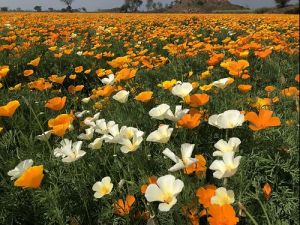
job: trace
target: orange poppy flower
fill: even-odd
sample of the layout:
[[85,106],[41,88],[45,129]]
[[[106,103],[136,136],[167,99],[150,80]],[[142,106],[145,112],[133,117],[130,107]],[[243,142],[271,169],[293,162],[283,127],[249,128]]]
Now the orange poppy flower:
[[149,184],[156,184],[157,180],[157,177],[155,176],[150,176],[148,179],[148,184],[143,184],[141,187],[141,193],[145,194],[147,188]]
[[122,68],[128,66],[128,65],[132,60],[128,57],[130,56],[122,56],[124,57],[119,57],[111,61],[107,62],[108,64],[114,68]]
[[[300,74],[297,74],[295,77],[295,81],[300,82]],[[1,74],[0,76],[1,78]]]
[[52,88],[52,84],[48,82],[46,82],[44,78],[41,78],[37,80],[29,83],[28,85],[30,89],[35,89],[41,91],[42,91]]
[[78,77],[77,76],[76,74],[71,74],[73,75],[69,75],[69,79],[74,80]]
[[206,170],[206,161],[204,157],[202,156],[204,155],[195,155],[195,157],[197,160],[197,162],[192,164],[189,166],[185,168],[184,172],[187,174],[191,174],[195,172],[198,173],[207,171]]
[[29,188],[33,188],[35,189],[40,187],[42,180],[44,176],[43,171],[43,165],[39,165],[41,166],[33,166],[29,168],[14,182],[14,186],[18,187]]
[[175,79],[171,79],[173,80],[168,80],[164,81],[160,84],[158,84],[158,87],[161,87],[166,90],[169,90],[176,84],[177,80]]
[[86,70],[85,69],[84,74],[90,74],[92,70],[90,69]]
[[264,90],[267,92],[269,92],[269,93],[274,91],[276,88],[277,87],[271,86],[266,86]]
[[258,115],[254,112],[250,112],[246,114],[245,119],[246,120],[250,122],[249,128],[254,131],[258,131],[259,130],[269,128],[267,127],[280,126],[281,124],[280,119],[277,117],[272,117],[273,112],[269,110],[265,109],[261,109]]
[[6,77],[10,69],[9,70],[9,66],[0,66],[0,80],[5,77]]
[[249,64],[247,60],[238,60],[237,62],[233,61],[229,62],[226,68],[227,69],[229,70],[229,74],[233,76],[240,76],[242,75],[244,70],[248,67],[249,67]]
[[245,73],[240,77],[244,80],[246,80],[250,78],[250,75],[246,73]]
[[145,103],[150,101],[152,99],[153,93],[152,91],[145,91],[140,93],[134,98],[138,101],[140,101]]
[[115,91],[115,87],[111,85],[108,84],[104,86],[92,91],[93,95],[92,99],[95,98],[99,97],[99,96],[103,97],[107,97],[111,96],[114,91]]
[[25,77],[33,75],[34,71],[32,70],[25,70],[24,69],[23,74]]
[[284,89],[281,91],[282,95],[287,96],[285,97],[290,97],[294,96],[299,95],[299,89],[298,91],[297,87],[291,87]]
[[211,89],[213,86],[213,84],[208,84],[210,85],[206,85],[200,86],[200,89],[203,91],[207,91],[211,90]]
[[263,51],[255,51],[255,56],[256,56],[263,59],[267,58],[267,56],[269,56],[272,52],[272,50],[271,49],[267,49]]
[[64,136],[64,135],[66,131],[69,127],[73,121],[74,120],[74,116],[71,114],[61,114],[54,118],[49,120],[48,122],[48,126],[53,129],[50,132],[58,136]]
[[48,79],[54,83],[62,84],[63,83],[66,76],[62,76],[60,77],[57,75],[51,75]]
[[75,85],[70,85],[68,88],[68,92],[73,94],[80,91],[84,88],[84,85],[80,85],[74,86]]
[[48,101],[45,105],[45,107],[46,107],[55,111],[58,111],[64,108],[66,101],[66,96],[62,97],[63,98],[59,97],[55,97],[49,100]]
[[38,57],[37,58],[29,62],[27,65],[31,65],[35,67],[37,67],[39,64],[41,59],[42,58]]
[[203,205],[204,208],[209,208],[211,205],[211,198],[215,195],[216,187],[215,185],[206,185],[208,186],[198,188],[196,192],[196,195],[198,198],[199,203]]
[[209,211],[210,216],[208,219],[210,225],[235,225],[239,222],[239,218],[235,216],[237,215],[236,214],[232,206],[228,204],[222,205],[222,206],[215,204],[214,204],[210,206]]
[[74,51],[71,49],[65,49],[64,52],[64,54],[69,55]]
[[189,96],[186,98],[185,99],[186,103],[190,105],[192,107],[199,107],[204,105],[208,103],[210,98],[210,96],[206,94],[194,94],[190,96]]
[[252,88],[252,85],[249,85],[245,84],[247,85],[240,84],[242,85],[238,85],[238,90],[244,93],[245,93],[249,92]]
[[19,101],[15,100],[13,101],[11,101],[5,105],[0,107],[0,116],[5,117],[12,117],[16,110],[20,105]]
[[79,67],[75,67],[75,73],[81,73],[83,70],[83,66],[77,66]]
[[268,200],[269,200],[269,199],[271,195],[272,189],[269,183],[265,183],[263,189],[263,194],[265,199]]
[[116,76],[115,81],[118,82],[122,80],[127,80],[131,78],[135,77],[135,76],[137,72],[137,70],[135,69],[131,69],[125,68],[123,69],[115,74],[117,75]]
[[134,203],[135,201],[135,197],[132,195],[127,195],[126,198],[125,203],[123,199],[118,199],[118,201],[113,205],[114,207],[115,214],[119,215],[120,216],[125,216],[129,214],[131,209],[131,207]]
[[225,55],[222,53],[218,54],[216,54],[212,55],[208,61],[207,62],[208,65],[211,66],[217,65],[224,57]]
[[105,70],[106,69],[101,69],[101,68],[97,70],[96,71],[97,76],[101,78],[102,77],[106,75]]
[[59,58],[62,57],[63,54],[61,53],[55,53],[54,56],[55,58]]
[[197,112],[190,112],[182,117],[177,123],[177,126],[192,129],[198,126],[199,126],[200,122],[201,122],[201,118],[202,116],[200,112],[199,111]]

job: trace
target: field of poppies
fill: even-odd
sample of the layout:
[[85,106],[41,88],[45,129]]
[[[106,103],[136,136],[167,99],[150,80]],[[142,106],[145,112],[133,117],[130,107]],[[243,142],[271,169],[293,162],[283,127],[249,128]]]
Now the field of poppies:
[[70,14],[48,13],[0,13],[0,224],[10,225],[62,225],[129,224],[166,225],[180,224],[205,225],[233,225],[237,224],[272,225],[299,225],[299,144],[298,140],[299,100],[299,15],[242,15],[134,14]]

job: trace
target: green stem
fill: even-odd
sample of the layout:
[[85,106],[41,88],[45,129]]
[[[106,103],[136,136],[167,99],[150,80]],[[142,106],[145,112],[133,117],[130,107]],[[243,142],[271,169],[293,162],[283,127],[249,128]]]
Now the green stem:
[[[25,103],[31,111],[33,114],[35,119],[39,126],[42,133],[44,133],[45,132],[35,112],[29,103],[27,99],[23,96],[22,97]],[[46,140],[47,145],[51,153],[52,149],[51,146],[48,140]]]
[[242,204],[243,203],[238,202],[238,204],[241,210],[245,212],[245,213],[249,218],[254,225],[258,225],[257,221],[254,219],[254,218],[246,209]]
[[256,198],[260,205],[264,213],[268,223],[268,225],[272,225],[268,215],[266,209],[261,201],[257,196]]
[[226,187],[228,183],[228,178],[226,178],[228,177],[224,178],[223,182],[223,186]]
[[225,139],[228,143],[229,130],[227,129],[226,129],[225,138]]

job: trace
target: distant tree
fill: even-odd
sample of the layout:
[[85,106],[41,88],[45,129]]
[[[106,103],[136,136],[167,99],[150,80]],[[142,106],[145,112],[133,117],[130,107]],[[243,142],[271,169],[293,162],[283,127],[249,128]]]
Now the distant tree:
[[146,7],[149,12],[152,8],[154,1],[155,0],[147,0]]
[[137,12],[139,7],[143,4],[143,1],[141,0],[125,0],[125,1],[122,7],[121,6],[121,11],[126,12]]
[[48,8],[49,13],[50,12],[53,12],[54,10],[54,8]]
[[87,9],[84,7],[83,7],[80,9],[84,12],[87,12]]
[[163,9],[163,4],[160,2],[158,2],[157,5],[158,9],[161,9],[159,10]]
[[42,10],[42,6],[35,6],[34,9],[35,10],[38,12],[41,12]]
[[1,6],[0,11],[5,12],[9,11],[8,10],[8,7],[2,7]]
[[276,3],[278,8],[282,8],[286,6],[288,3],[289,2],[291,1],[289,0],[275,0]]
[[68,11],[72,11],[72,3],[75,1],[73,0],[59,0],[62,2],[67,6],[66,9]]
[[155,12],[157,9],[157,3],[155,1],[152,5],[152,8]]

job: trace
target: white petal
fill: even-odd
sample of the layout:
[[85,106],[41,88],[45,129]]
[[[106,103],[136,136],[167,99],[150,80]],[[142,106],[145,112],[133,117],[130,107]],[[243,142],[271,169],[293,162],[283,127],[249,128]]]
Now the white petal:
[[145,197],[149,203],[150,202],[158,201],[162,202],[164,201],[163,194],[163,193],[159,187],[155,184],[150,184],[147,188],[145,193]]
[[173,190],[173,186],[172,185],[174,184],[175,178],[173,175],[166,175],[164,176],[163,176],[157,179],[157,184],[161,190],[165,193],[167,192],[171,192],[172,194]]
[[170,149],[166,148],[162,153],[169,158],[174,162],[176,163],[180,160],[178,158]]
[[173,198],[173,199],[169,204],[165,203],[160,203],[158,209],[163,212],[167,212],[168,211],[177,203],[177,199],[175,198]]
[[185,167],[184,163],[180,160],[181,161],[175,164],[175,165],[168,169],[169,172],[174,172],[185,168]]
[[195,145],[193,144],[186,143],[181,145],[181,149],[182,159],[184,160],[190,158],[191,156]]

